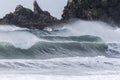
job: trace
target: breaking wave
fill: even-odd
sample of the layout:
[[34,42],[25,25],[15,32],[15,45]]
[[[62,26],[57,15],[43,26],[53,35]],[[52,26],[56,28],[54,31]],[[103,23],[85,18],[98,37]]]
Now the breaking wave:
[[61,27],[53,28],[49,28],[51,29],[50,31],[45,29],[46,30],[40,31],[42,30],[31,30],[23,28],[19,28],[14,26],[8,26],[10,25],[0,27],[0,58],[3,59],[40,59],[64,57],[76,57],[74,56],[89,57],[101,56],[112,57],[120,57],[119,44],[120,41],[119,34],[120,33],[119,28],[113,28],[109,25],[101,22],[85,21],[77,21],[75,22],[70,24],[66,24]]
[[[104,53],[107,48],[107,44],[106,46],[104,42],[102,42],[102,41],[99,37],[89,36],[72,37],[65,37],[61,38],[57,36],[56,38],[54,37],[47,37],[47,40],[46,37],[42,38],[40,42],[40,39],[39,39],[36,41],[36,37],[34,43],[33,40],[34,37],[33,36],[31,41],[29,41],[30,38],[31,40],[31,37],[27,39],[28,41],[28,43],[27,41],[21,42],[20,40],[19,44],[14,42],[14,44],[2,42],[0,42],[0,57],[3,58],[16,58],[14,59],[21,58],[25,58],[23,59],[32,58],[38,59],[41,58],[50,58],[55,57],[76,56],[91,56],[104,55],[99,53],[103,53],[102,52]],[[51,39],[56,39],[54,40]],[[32,43],[31,45],[30,42],[31,44],[32,41]],[[28,44],[29,44],[30,44],[29,46]]]
[[50,74],[57,75],[79,75],[106,74],[112,74],[116,73],[120,74],[120,59],[119,61],[120,55],[120,40],[119,33],[120,35],[120,30],[117,26],[113,28],[113,27],[107,24],[102,22],[92,21],[81,21],[81,20],[69,24],[65,24],[61,27],[51,28],[47,28],[41,31],[42,30],[33,30],[25,29],[14,26],[8,26],[10,25],[4,26],[0,26],[0,69],[1,73],[28,73],[45,74],[52,75]]

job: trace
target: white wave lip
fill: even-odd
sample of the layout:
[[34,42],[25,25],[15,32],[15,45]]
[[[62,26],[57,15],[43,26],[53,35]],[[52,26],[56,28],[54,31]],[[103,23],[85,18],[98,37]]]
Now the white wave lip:
[[13,45],[14,47],[23,49],[27,49],[31,47],[36,43],[40,41],[41,40],[34,35],[28,32],[23,31],[21,32],[17,31],[19,32],[16,31],[14,32],[0,32],[0,43],[8,43]]
[[114,28],[110,25],[99,21],[87,21],[79,20],[75,22],[70,24],[69,26],[69,24],[64,26],[65,28],[69,30],[69,32],[64,35],[68,36],[71,35],[74,36],[87,35],[90,34],[88,35],[98,36],[102,38],[105,42],[120,42],[120,36],[119,38],[120,31],[118,27],[116,25]]
[[27,28],[21,28],[13,25],[9,26],[11,25],[0,25],[0,32],[7,31],[17,31],[28,30]]
[[[28,60],[19,59],[7,60],[0,60],[0,80],[41,80],[90,80],[120,80],[120,59],[118,58],[109,58],[98,56],[100,57],[80,57],[56,58],[44,60],[32,60],[34,59]],[[102,22],[92,21],[79,21],[66,25],[64,25],[64,27],[57,30],[64,30],[66,31],[55,33],[57,34],[49,34],[52,36],[75,36],[88,35],[97,36],[103,39],[106,44],[109,43],[116,42],[118,47],[117,48],[112,46],[109,46],[110,49],[120,52],[119,49],[120,49],[118,43],[120,43],[120,28],[111,28],[111,26]],[[41,41],[45,41],[33,34],[27,31],[23,31],[26,29],[15,27],[17,26],[12,26],[12,27],[8,25],[9,26],[0,26],[0,43],[8,43],[12,45],[17,48],[25,49],[29,49],[30,48],[38,42]],[[51,12],[51,14],[60,19],[61,13],[63,9],[67,2],[67,0],[38,0],[38,2],[43,10],[47,10]],[[21,4],[26,7],[28,7],[32,9],[32,0],[1,0],[0,6],[2,7],[1,10],[0,17],[2,17],[7,13],[11,11],[13,11],[17,4]],[[49,32],[51,33],[55,31],[54,30],[49,28],[45,30]],[[57,41],[46,41],[48,42],[62,42],[64,41],[59,41],[55,40]],[[7,7],[4,6],[7,5]],[[57,4],[57,9],[56,7]],[[51,55],[46,55],[49,56]]]

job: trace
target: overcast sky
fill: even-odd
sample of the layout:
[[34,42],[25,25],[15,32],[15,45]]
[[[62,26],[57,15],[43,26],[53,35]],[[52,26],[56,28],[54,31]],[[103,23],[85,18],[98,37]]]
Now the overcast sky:
[[[43,10],[45,10],[49,11],[52,15],[58,18],[61,18],[61,16],[63,9],[66,4],[67,0],[37,0],[40,6]],[[25,7],[33,9],[33,1],[35,0],[0,0],[0,18],[4,16],[6,14],[14,11],[15,7],[19,4],[23,5]]]

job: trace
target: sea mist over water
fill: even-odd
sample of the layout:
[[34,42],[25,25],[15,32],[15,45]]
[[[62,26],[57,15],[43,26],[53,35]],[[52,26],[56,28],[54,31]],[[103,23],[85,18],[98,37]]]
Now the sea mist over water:
[[69,33],[65,35],[72,35],[75,36],[73,35],[77,36],[78,34],[78,36],[83,35],[92,35],[101,37],[104,41],[105,42],[118,42],[119,44],[120,40],[120,36],[119,38],[120,30],[117,26],[114,26],[114,27],[106,23],[98,21],[85,21],[79,20],[81,21],[77,21],[74,23],[66,25],[64,26],[67,27],[70,31],[72,33],[69,34]]

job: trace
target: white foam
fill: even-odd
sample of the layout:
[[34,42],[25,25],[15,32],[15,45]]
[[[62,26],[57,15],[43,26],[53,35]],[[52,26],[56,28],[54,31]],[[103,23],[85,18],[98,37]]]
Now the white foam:
[[28,32],[24,31],[14,31],[12,32],[0,32],[0,43],[8,43],[13,45],[14,47],[23,49],[27,49],[31,47],[36,43],[40,41],[42,41],[34,35]]
[[[7,73],[26,73],[30,74],[31,73],[42,74],[57,75],[55,74],[60,75],[89,75],[87,74],[92,75],[105,75],[109,73],[110,74],[120,74],[120,59],[110,58],[108,58],[100,56],[98,57],[76,57],[62,58],[58,58],[43,60],[27,60],[19,59],[15,60],[17,59],[11,60],[0,60],[0,68],[1,72],[0,74],[3,73],[5,72],[3,71],[7,71]],[[8,70],[9,68],[9,72]],[[13,72],[14,71],[16,72]]]
[[97,36],[101,38],[106,42],[120,42],[120,35],[119,37],[120,33],[120,28],[117,28],[117,26],[115,27],[113,27],[105,23],[98,21],[85,21],[81,20],[74,22],[67,25],[62,26],[68,30],[69,31],[62,33],[56,35],[65,36],[75,36],[90,35]]
[[0,79],[3,80],[119,80],[120,79],[120,75],[119,74],[111,75],[96,75],[82,76],[69,76],[55,75],[46,75],[32,74],[2,74],[1,76],[0,74]]
[[27,28],[23,28],[17,27],[13,25],[9,26],[11,25],[0,25],[0,31],[15,31],[20,30],[18,31],[23,30],[27,30]]
[[[59,58],[43,60],[25,60],[21,59],[7,60],[0,60],[0,80],[27,80],[25,79],[32,80],[40,80],[38,79],[47,80],[64,80],[62,79],[69,80],[119,80],[120,78],[120,59],[110,58],[108,58],[101,56],[97,57],[75,57],[63,58]],[[5,69],[6,71],[3,70]]]

